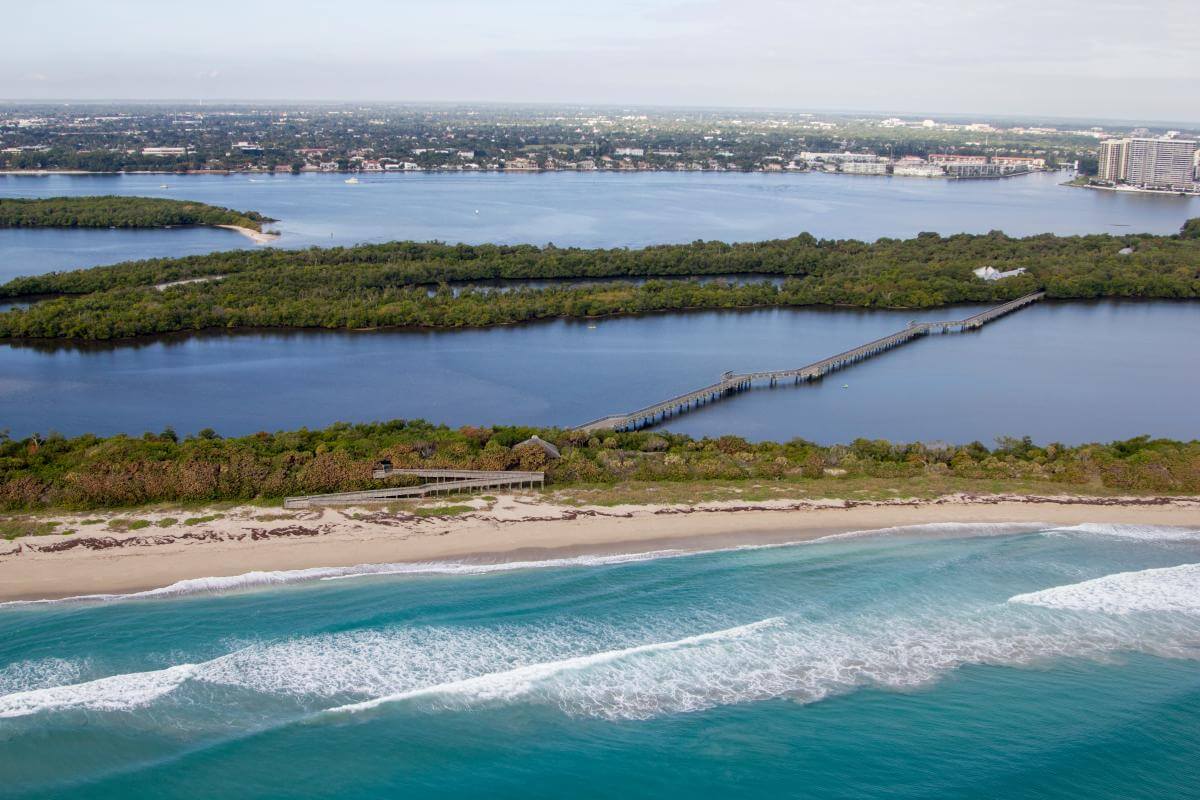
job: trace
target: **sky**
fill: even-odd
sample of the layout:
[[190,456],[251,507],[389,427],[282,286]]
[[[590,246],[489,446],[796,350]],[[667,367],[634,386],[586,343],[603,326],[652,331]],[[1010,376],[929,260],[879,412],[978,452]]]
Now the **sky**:
[[550,103],[932,112],[1121,119],[1200,121],[1200,0],[631,0],[341,0],[335,3],[306,0],[213,0],[189,4],[142,0],[6,0],[0,13],[0,99],[244,100]]

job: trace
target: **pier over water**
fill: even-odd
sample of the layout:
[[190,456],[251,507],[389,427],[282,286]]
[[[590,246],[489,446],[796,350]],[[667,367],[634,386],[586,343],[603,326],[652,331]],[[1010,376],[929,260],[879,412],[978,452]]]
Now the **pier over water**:
[[798,368],[740,373],[730,371],[723,373],[717,382],[633,411],[605,416],[577,426],[575,430],[588,432],[603,430],[630,431],[653,425],[702,405],[721,400],[751,388],[758,382],[774,386],[783,381],[791,381],[794,385],[819,379],[827,374],[844,368],[931,333],[958,333],[978,329],[989,322],[1045,298],[1045,292],[1035,292],[960,320],[923,322],[914,321],[902,330],[851,349]]

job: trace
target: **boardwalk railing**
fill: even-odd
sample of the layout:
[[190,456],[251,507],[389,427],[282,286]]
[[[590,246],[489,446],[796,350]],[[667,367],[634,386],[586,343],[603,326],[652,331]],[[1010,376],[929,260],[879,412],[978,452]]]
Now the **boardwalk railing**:
[[580,425],[575,430],[587,432],[602,430],[635,430],[751,388],[756,381],[767,381],[772,387],[782,380],[791,380],[796,384],[818,379],[829,373],[874,356],[933,332],[952,333],[978,329],[989,322],[1044,298],[1045,292],[1036,292],[960,320],[925,322],[912,321],[905,329],[802,367],[791,369],[742,373],[725,372],[718,382],[630,412],[605,416]]
[[374,470],[373,475],[376,479],[398,475],[406,475],[427,479],[424,483],[412,486],[401,486],[382,489],[285,498],[284,507],[291,509],[308,508],[313,506],[350,505],[366,502],[379,502],[388,500],[414,498],[445,493],[490,489],[535,488],[544,487],[545,477],[544,472],[520,471],[432,470],[383,468]]

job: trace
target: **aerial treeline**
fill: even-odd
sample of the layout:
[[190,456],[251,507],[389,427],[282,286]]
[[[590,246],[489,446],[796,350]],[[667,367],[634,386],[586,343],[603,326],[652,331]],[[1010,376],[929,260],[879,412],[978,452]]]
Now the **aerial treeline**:
[[[962,446],[934,446],[861,439],[847,445],[822,446],[803,440],[751,443],[737,436],[699,439],[664,432],[590,433],[521,427],[444,427],[420,421],[398,421],[353,425],[341,423],[326,428],[222,438],[209,429],[183,439],[171,430],[139,437],[33,437],[19,441],[0,436],[0,510],[119,507],[164,502],[240,501],[384,487],[370,475],[373,464],[386,457],[397,467],[546,470],[550,483],[560,487],[639,481],[733,481],[746,479],[802,482],[821,478],[879,478],[897,481],[935,477],[979,481],[978,490],[988,492],[1032,482],[1060,484],[1064,491],[1083,494],[1200,494],[1200,443],[1139,438],[1107,444],[1037,446],[1027,439],[1004,439],[991,449],[977,442]],[[563,458],[549,462],[541,447],[521,443],[534,433],[559,445]]]
[[45,150],[34,150],[0,154],[0,165],[12,170],[73,170],[108,173],[135,170],[162,172],[184,172],[205,167],[204,159],[200,156],[174,157],[145,156],[137,152],[107,148],[80,151],[73,148],[52,146]]
[[[667,310],[829,305],[886,308],[927,308],[963,302],[992,303],[1044,288],[1050,298],[1200,298],[1200,240],[1194,220],[1178,236],[1112,235],[1009,237],[1000,232],[945,237],[927,233],[908,240],[817,240],[807,234],[784,240],[739,244],[704,242],[629,250],[400,242],[331,249],[238,251],[177,259],[159,259],[16,279],[0,287],[0,298],[61,295],[0,316],[0,338],[110,339],[207,328],[284,327],[342,328],[487,326],[557,317],[580,317]],[[972,273],[980,266],[1028,269],[1026,274],[996,282],[984,282]],[[785,276],[783,283],[698,281],[688,276]],[[472,281],[510,280],[518,283],[504,291],[470,287]],[[561,285],[540,288],[520,287],[521,279],[564,279]],[[198,277],[223,278],[156,290],[153,285]],[[570,279],[644,279],[572,286]],[[453,291],[447,282],[465,282],[469,288]]]
[[157,228],[180,225],[232,225],[261,231],[262,223],[274,221],[255,211],[238,211],[197,202],[170,199],[116,196],[82,196],[35,199],[0,198],[0,227],[101,228]]

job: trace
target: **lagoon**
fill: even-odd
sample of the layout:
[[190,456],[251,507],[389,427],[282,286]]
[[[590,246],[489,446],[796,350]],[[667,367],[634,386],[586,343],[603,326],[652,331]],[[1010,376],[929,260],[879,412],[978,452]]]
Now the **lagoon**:
[[[712,382],[724,371],[796,367],[903,328],[914,312],[806,308],[665,314],[452,331],[258,331],[189,335],[98,345],[11,343],[0,345],[0,425],[13,435],[156,432],[169,425],[184,434],[210,427],[225,435],[417,416],[453,426],[472,424],[576,425],[609,413],[627,411]],[[1106,441],[1144,434],[1192,440],[1197,435],[1196,398],[1200,396],[1200,306],[1192,302],[1039,303],[966,335],[930,336],[809,385],[760,388],[668,421],[669,429],[696,435],[738,434],[756,440],[801,437],[824,443],[847,442],[859,437],[991,444],[996,437],[1029,435],[1042,442]],[[920,312],[921,319],[961,318],[979,307],[967,306]]]

